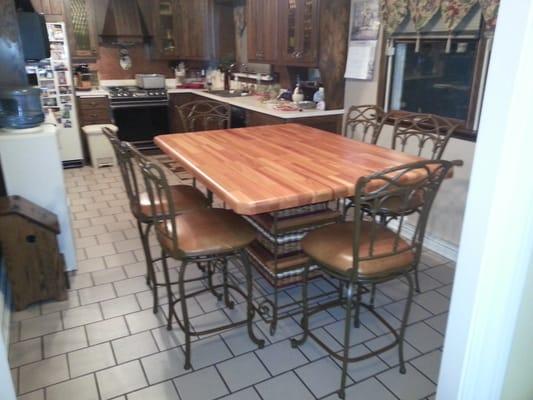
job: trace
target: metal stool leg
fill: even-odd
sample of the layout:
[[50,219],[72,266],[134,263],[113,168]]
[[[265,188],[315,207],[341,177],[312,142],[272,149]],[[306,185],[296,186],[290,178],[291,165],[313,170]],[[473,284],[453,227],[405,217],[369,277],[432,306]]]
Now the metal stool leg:
[[420,287],[418,272],[418,265],[417,265],[414,270],[415,282],[415,288],[417,293],[419,293],[421,292]]
[[360,307],[362,288],[358,283],[357,287],[356,300],[354,316],[354,327],[359,329],[360,325],[360,317],[359,319],[360,313]]
[[234,309],[234,302],[230,299],[228,285],[228,263],[227,259],[224,259],[223,262],[222,270],[223,274],[223,290],[224,302],[226,306],[230,309]]
[[214,287],[213,281],[214,269],[216,268],[215,264],[217,260],[213,261],[208,261],[207,264],[207,275],[208,287],[212,293],[217,299],[218,301],[222,300],[223,296],[223,294],[218,293]]
[[182,309],[183,330],[185,337],[185,346],[184,350],[185,354],[185,358],[184,369],[189,370],[191,367],[191,340],[190,323],[188,315],[187,303],[185,289],[185,273],[188,262],[187,261],[183,261],[180,267],[179,276],[179,285],[180,301]]
[[374,283],[371,284],[371,288],[370,303],[371,309],[374,309],[375,298],[376,290],[376,284]]
[[408,321],[410,310],[411,305],[413,297],[413,281],[411,277],[409,272],[406,272],[403,274],[408,283],[409,289],[408,298],[407,298],[401,325],[399,335],[399,339],[398,347],[399,353],[400,373],[405,375],[406,371],[403,350],[403,345],[406,327]]
[[[338,394],[341,399],[345,399],[345,388],[346,384],[348,363],[350,346],[351,314],[353,290],[353,285],[350,283],[347,289],[346,306],[346,314],[343,350],[342,371],[340,388]],[[356,307],[360,307],[357,304]]]
[[137,223],[142,245],[145,256],[145,261],[147,269],[146,280],[147,285],[151,286],[153,297],[153,312],[156,313],[158,312],[158,292],[157,281],[149,244],[149,233],[153,223],[146,223],[146,229],[143,229],[143,224],[138,219]]
[[167,330],[170,330],[172,325],[173,307],[173,299],[168,267],[167,257],[165,251],[162,249],[161,253],[162,263],[165,281],[165,285],[167,292],[168,307],[167,326]]

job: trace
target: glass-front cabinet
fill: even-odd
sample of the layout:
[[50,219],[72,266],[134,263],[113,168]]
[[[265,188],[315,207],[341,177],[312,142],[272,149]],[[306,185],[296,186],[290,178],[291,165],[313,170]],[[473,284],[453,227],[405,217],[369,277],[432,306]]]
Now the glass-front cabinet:
[[280,20],[280,33],[281,61],[287,65],[316,66],[318,62],[318,37],[319,27],[318,20],[320,0],[279,0]]
[[71,52],[71,57],[74,63],[82,61],[87,62],[95,61],[98,54],[98,37],[95,18],[93,0],[65,0],[64,5],[65,19],[67,23],[67,29],[69,37],[69,44]]
[[154,57],[156,59],[173,59],[177,58],[179,49],[178,48],[177,21],[180,20],[179,16],[180,8],[177,1],[169,0],[155,0],[152,7],[154,27],[153,45]]

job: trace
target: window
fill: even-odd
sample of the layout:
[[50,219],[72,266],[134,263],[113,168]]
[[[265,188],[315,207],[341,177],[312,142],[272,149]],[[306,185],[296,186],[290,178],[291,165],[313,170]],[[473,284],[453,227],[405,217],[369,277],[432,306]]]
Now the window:
[[478,40],[454,40],[450,53],[446,53],[446,40],[438,40],[424,40],[420,45],[419,53],[415,51],[416,41],[397,41],[395,47],[395,54],[392,66],[392,81],[389,101],[390,109],[433,114],[466,122],[468,121],[475,68]]
[[471,140],[475,140],[490,53],[493,32],[485,23],[479,6],[473,6],[469,13],[464,17],[451,35],[441,12],[437,13],[421,31],[417,31],[411,17],[407,17],[391,33],[387,33],[383,45],[384,54],[381,58],[379,89],[379,101],[386,111],[395,112],[414,112],[427,113],[451,119],[459,125],[456,136]]

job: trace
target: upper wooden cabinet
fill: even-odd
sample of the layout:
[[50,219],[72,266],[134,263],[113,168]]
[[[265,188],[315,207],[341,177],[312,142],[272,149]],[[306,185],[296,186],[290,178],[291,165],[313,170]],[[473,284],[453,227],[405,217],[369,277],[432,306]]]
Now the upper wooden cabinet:
[[318,63],[318,56],[319,14],[320,0],[279,0],[279,4],[280,22],[279,26],[280,38],[280,63],[285,65],[304,66],[315,67]]
[[63,0],[30,0],[36,12],[44,15],[47,22],[60,22],[64,21]]
[[65,19],[69,41],[69,46],[71,53],[71,58],[73,62],[94,62],[98,54],[98,36],[94,10],[97,5],[92,3],[99,0],[64,0],[63,4]]
[[154,59],[163,60],[167,59],[172,60],[178,58],[178,25],[182,18],[179,14],[180,8],[176,0],[155,0],[150,2],[152,26],[152,55]]
[[278,39],[279,41],[278,28],[278,4],[279,0],[248,0],[247,6],[248,52],[248,59],[252,62],[269,63],[273,64],[278,62],[279,54]]
[[200,60],[207,60],[215,58],[214,35],[214,5],[212,0],[177,0],[177,6],[178,10],[177,15],[179,19],[178,32],[178,41],[179,45],[178,56],[183,59]]
[[187,60],[217,60],[235,57],[235,43],[232,2],[227,0],[160,0],[150,1],[150,7],[143,5],[148,0],[139,0],[144,16],[151,14],[150,19],[153,23],[151,29],[153,35],[152,52],[153,59],[166,60],[182,59]]

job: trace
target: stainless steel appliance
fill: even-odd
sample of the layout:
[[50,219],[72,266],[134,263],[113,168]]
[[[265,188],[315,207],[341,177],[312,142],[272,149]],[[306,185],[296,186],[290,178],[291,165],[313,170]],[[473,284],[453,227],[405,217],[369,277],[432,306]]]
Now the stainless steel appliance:
[[139,150],[152,150],[157,148],[152,141],[154,137],[161,134],[169,133],[168,108],[168,96],[165,88],[152,89],[144,89],[136,87],[108,87],[111,108],[113,113],[115,124],[118,128],[118,134],[120,139],[130,142],[136,146]]
[[139,88],[148,89],[157,89],[166,87],[165,82],[165,76],[161,74],[136,74],[135,76],[137,85]]

